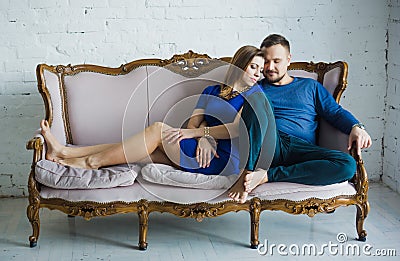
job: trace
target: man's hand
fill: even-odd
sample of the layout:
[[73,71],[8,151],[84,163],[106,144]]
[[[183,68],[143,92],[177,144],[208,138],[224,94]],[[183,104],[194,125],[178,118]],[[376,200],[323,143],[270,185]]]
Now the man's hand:
[[372,142],[371,138],[368,133],[364,130],[356,126],[354,127],[353,127],[349,136],[348,146],[348,150],[350,150],[353,143],[354,142],[356,143],[357,153],[359,155],[361,155],[361,149],[365,148],[369,148],[372,144]]

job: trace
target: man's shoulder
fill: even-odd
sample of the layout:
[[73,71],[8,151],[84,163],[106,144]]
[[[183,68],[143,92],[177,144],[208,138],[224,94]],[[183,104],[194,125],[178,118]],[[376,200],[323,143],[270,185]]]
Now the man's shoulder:
[[296,81],[301,84],[311,84],[315,85],[320,83],[316,80],[311,78],[305,77],[294,77],[295,81]]

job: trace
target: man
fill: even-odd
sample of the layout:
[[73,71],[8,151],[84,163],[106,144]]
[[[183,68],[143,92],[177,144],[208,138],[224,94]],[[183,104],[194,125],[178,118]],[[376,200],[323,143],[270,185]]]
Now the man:
[[[261,45],[261,49],[265,52],[264,79],[259,82],[262,87],[264,94],[256,93],[249,98],[243,107],[242,116],[245,126],[240,126],[240,130],[248,130],[248,155],[241,156],[241,166],[243,170],[240,177],[230,191],[229,196],[236,201],[245,202],[248,194],[258,185],[267,182],[285,181],[313,185],[326,185],[345,181],[352,178],[356,169],[356,163],[350,155],[339,151],[325,149],[316,145],[315,131],[318,123],[318,117],[322,117],[333,126],[345,133],[349,134],[348,149],[355,143],[359,155],[362,148],[367,148],[371,146],[371,139],[364,127],[352,114],[337,104],[333,98],[321,84],[314,80],[306,78],[290,77],[287,71],[291,58],[289,42],[282,35],[272,34],[265,38]],[[265,139],[268,125],[268,112],[269,104],[272,105],[275,117],[276,129],[276,146],[270,167],[267,172],[263,169],[255,169],[257,164],[268,159],[260,157],[261,148],[271,148],[271,140]]]

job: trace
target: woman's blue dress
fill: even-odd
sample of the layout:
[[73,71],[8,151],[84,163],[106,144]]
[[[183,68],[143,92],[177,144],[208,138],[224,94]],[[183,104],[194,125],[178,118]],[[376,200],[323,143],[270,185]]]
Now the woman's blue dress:
[[[185,139],[180,142],[180,146],[181,150],[180,155],[180,165],[182,170],[190,172],[214,175],[220,174],[225,175],[239,174],[239,156],[238,137],[231,139],[217,139],[217,152],[219,158],[214,157],[211,161],[209,167],[201,168],[196,160],[197,139],[193,138],[189,139]],[[247,96],[256,91],[262,91],[257,84],[249,90],[229,100],[225,100],[219,97],[221,85],[209,86],[204,90],[200,96],[195,109],[204,109],[204,118],[208,126],[210,127],[233,122],[238,112],[242,106]]]

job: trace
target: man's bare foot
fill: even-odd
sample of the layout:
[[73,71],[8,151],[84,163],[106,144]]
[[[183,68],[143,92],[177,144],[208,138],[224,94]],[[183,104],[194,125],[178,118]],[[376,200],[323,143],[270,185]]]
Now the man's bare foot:
[[76,168],[89,169],[98,169],[91,167],[88,163],[88,158],[86,157],[82,157],[78,158],[72,158],[59,160],[58,163],[62,164],[63,165],[72,167]]
[[40,124],[41,128],[41,133],[43,136],[46,142],[47,147],[46,158],[48,160],[57,162],[63,158],[62,150],[64,146],[61,145],[52,133],[51,133],[49,124],[46,120],[42,120]]
[[245,191],[244,182],[245,184],[245,176],[249,173],[247,170],[243,170],[239,178],[229,191],[227,195],[235,201],[242,203],[246,202],[248,194],[249,193]]
[[247,173],[244,178],[244,184],[245,190],[248,194],[249,193],[257,187],[257,186],[262,184],[268,182],[268,178],[267,171],[263,169],[259,168],[255,170],[255,171]]

